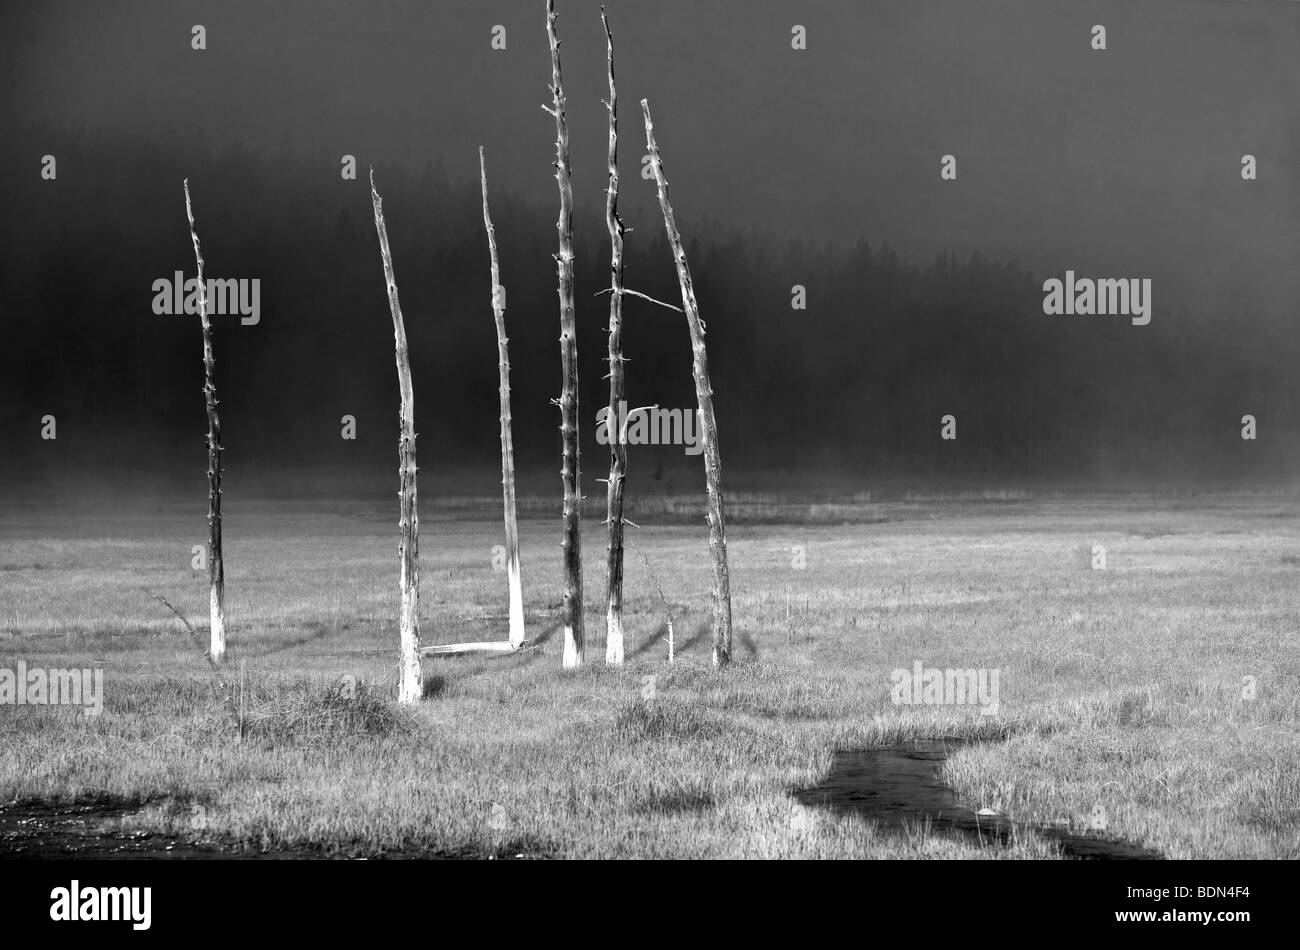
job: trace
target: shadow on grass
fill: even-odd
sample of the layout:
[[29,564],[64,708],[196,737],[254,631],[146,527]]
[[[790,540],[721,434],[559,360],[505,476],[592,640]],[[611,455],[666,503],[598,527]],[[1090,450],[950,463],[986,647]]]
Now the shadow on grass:
[[540,634],[534,639],[534,643],[539,646],[543,645],[550,640],[562,625],[562,621],[556,620]]
[[[641,656],[657,646],[667,650],[668,627],[666,623],[662,623],[629,654],[633,657]],[[708,622],[704,622],[697,625],[691,635],[686,639],[677,638],[674,647],[675,654],[679,655],[687,652],[707,637],[711,632]]]
[[232,638],[229,647],[229,657],[237,659],[241,656],[248,659],[262,658],[285,652],[320,640],[332,632],[320,621],[310,621],[302,625],[303,631],[308,631],[306,635],[299,636],[288,642],[272,642],[263,647],[249,647],[247,640],[242,650],[237,638]]

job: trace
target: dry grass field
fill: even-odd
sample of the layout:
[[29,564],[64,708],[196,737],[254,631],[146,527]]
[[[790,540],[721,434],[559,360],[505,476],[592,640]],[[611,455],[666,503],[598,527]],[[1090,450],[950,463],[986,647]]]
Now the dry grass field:
[[[525,500],[521,530],[528,631],[537,648],[497,658],[425,658],[426,700],[413,710],[396,705],[396,507],[384,504],[229,503],[225,527],[229,663],[213,673],[175,616],[150,596],[160,593],[205,632],[207,576],[191,568],[191,547],[204,541],[203,510],[191,504],[98,515],[88,506],[54,511],[12,507],[0,512],[0,667],[102,667],[106,681],[102,715],[65,707],[0,705],[0,802],[113,802],[129,804],[111,830],[168,834],[220,852],[293,852],[335,856],[422,855],[589,857],[1046,857],[1057,849],[1030,829],[1009,844],[978,843],[927,832],[889,833],[855,816],[797,804],[792,794],[826,776],[834,752],[938,735],[977,739],[945,762],[942,776],[965,802],[1030,822],[1081,825],[1101,805],[1111,834],[1172,857],[1300,858],[1300,642],[1300,507],[1284,494],[1043,498],[1012,492],[998,497],[934,498],[808,506],[739,498],[730,532],[737,659],[722,673],[709,666],[709,563],[703,519],[642,511],[627,554],[629,662],[622,670],[603,666],[604,540],[598,517],[586,517],[587,666],[562,672],[557,631],[561,577],[558,512]],[[422,631],[425,644],[505,638],[505,574],[492,568],[501,522],[473,505],[435,507],[428,499],[421,524]],[[890,671],[924,666],[1000,671],[998,715],[968,705],[912,706],[892,702]],[[678,659],[668,666],[663,619],[673,613]],[[1093,569],[1094,544],[1106,548],[1105,569]]]

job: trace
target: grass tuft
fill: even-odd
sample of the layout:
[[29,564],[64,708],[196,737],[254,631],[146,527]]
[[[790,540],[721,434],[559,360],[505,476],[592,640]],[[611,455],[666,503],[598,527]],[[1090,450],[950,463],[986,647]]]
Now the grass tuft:
[[347,737],[370,737],[385,738],[410,731],[411,723],[396,706],[377,695],[374,689],[365,684],[358,684],[354,695],[348,696],[333,684],[302,683],[284,686],[267,701],[250,711],[244,719],[244,736],[273,744],[283,743],[298,744],[331,741]]
[[619,741],[632,742],[667,739],[685,741],[694,741],[712,739],[722,735],[723,725],[699,706],[662,701],[646,702],[638,700],[625,705],[617,712],[615,720],[615,734]]

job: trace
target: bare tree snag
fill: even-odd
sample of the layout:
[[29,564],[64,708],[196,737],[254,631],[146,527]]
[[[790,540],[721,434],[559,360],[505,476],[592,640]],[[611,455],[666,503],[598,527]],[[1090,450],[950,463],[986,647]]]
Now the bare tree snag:
[[221,468],[221,437],[214,378],[214,360],[211,325],[208,314],[204,264],[196,231],[187,179],[184,183],[187,217],[196,258],[205,376],[204,390],[208,425],[208,504],[209,543],[208,560],[210,587],[210,632],[209,657],[215,664],[223,661],[226,650],[224,607],[224,562],[222,549]]
[[419,628],[419,577],[416,443],[413,418],[413,390],[406,336],[382,210],[382,200],[375,187],[372,167],[370,173],[372,202],[394,332],[396,365],[400,391],[399,434],[400,536],[399,547],[401,600],[400,625],[399,703],[412,704],[421,701],[423,690]]
[[498,253],[494,230],[489,211],[486,171],[484,152],[481,146],[479,150],[484,220],[490,253],[493,309],[498,346],[503,500],[506,539],[509,592],[509,644],[516,649],[523,645],[525,633],[516,509],[509,371],[508,344],[504,320],[505,304],[500,282]]
[[609,387],[609,408],[606,420],[611,456],[609,478],[607,484],[607,519],[608,533],[607,566],[606,664],[622,665],[624,661],[623,599],[624,523],[624,492],[627,462],[626,444],[618,422],[620,407],[625,398],[624,358],[622,350],[623,254],[624,225],[618,213],[619,177],[617,163],[617,105],[612,34],[603,5],[601,15],[607,38],[609,98],[606,104],[609,113],[608,178],[606,220],[611,242],[611,289],[608,333]]
[[730,660],[732,645],[730,590],[726,548],[721,466],[712,390],[709,378],[704,324],[700,317],[687,260],[668,195],[668,188],[655,138],[647,99],[640,101],[644,115],[647,144],[668,239],[675,261],[685,313],[692,340],[694,377],[704,449],[708,503],[709,542],[713,559],[715,584],[713,597],[714,627],[713,662],[716,667],[725,666]]
[[565,569],[563,668],[576,668],[582,664],[584,647],[580,523],[581,486],[578,417],[578,360],[573,278],[574,265],[572,213],[573,205],[568,133],[565,116],[565,96],[563,92],[554,0],[547,0],[547,28],[551,57],[553,106],[548,110],[555,119],[557,136],[555,169],[560,198],[560,208],[557,223],[559,251],[555,258],[557,263],[563,385],[560,399],[562,443],[563,525],[562,545]]

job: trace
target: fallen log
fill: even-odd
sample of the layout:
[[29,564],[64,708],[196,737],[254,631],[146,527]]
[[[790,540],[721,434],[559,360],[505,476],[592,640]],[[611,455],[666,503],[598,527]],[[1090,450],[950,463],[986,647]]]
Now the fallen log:
[[485,642],[470,642],[433,645],[420,648],[421,656],[452,656],[477,654],[500,655],[524,652],[538,648],[540,644],[524,641],[517,647],[509,641],[489,641]]

